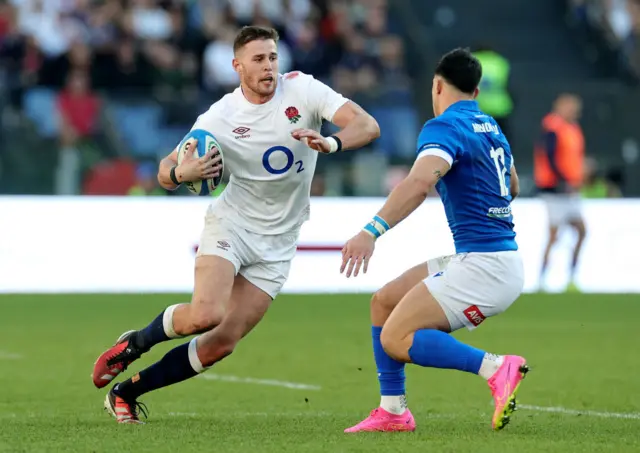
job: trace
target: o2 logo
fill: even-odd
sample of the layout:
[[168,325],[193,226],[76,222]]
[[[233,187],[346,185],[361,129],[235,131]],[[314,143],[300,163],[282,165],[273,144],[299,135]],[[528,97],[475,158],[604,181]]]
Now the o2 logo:
[[[285,173],[291,169],[294,165],[294,156],[292,151],[288,148],[284,146],[274,146],[265,151],[262,161],[265,169],[271,174],[278,175]],[[283,153],[286,157],[287,160],[285,165],[281,168],[274,168],[270,162],[270,157],[275,153]],[[295,162],[296,167],[297,165],[296,174],[304,171],[303,163],[301,159]]]

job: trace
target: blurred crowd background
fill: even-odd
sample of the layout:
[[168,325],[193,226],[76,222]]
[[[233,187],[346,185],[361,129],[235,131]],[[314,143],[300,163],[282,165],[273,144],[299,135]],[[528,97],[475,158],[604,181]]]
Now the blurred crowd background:
[[[497,118],[511,142],[525,196],[535,194],[533,179],[533,152],[543,118],[560,92],[571,92],[583,99],[581,124],[586,137],[588,160],[584,196],[640,196],[640,169],[638,144],[640,139],[640,0],[495,0],[486,4],[463,0],[0,0],[0,194],[27,194],[185,195],[184,191],[168,194],[156,185],[156,163],[179,142],[199,114],[239,83],[231,66],[233,37],[240,26],[251,24],[274,26],[280,33],[280,72],[296,69],[310,73],[362,105],[377,118],[383,135],[367,150],[320,157],[312,194],[319,196],[385,196],[407,174],[414,157],[416,138],[422,124],[432,117],[430,93],[432,72],[439,55],[456,46],[473,48],[487,69],[482,84],[481,107]],[[590,184],[608,190],[588,191]]]

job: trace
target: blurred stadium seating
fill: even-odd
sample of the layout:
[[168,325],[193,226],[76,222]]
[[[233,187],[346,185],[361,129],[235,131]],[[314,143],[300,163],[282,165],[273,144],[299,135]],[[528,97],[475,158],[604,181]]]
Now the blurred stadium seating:
[[[238,27],[249,23],[275,26],[282,34],[280,72],[296,69],[311,73],[361,104],[379,120],[383,136],[369,149],[340,156],[320,157],[314,195],[375,196],[386,194],[411,165],[415,140],[421,124],[432,116],[430,97],[431,72],[439,55],[456,46],[491,47],[510,63],[510,91],[515,105],[506,122],[520,169],[525,196],[533,194],[531,154],[541,118],[558,92],[568,89],[579,92],[585,102],[584,125],[589,152],[598,163],[598,171],[618,186],[624,196],[640,195],[638,152],[639,132],[636,124],[640,102],[637,80],[640,73],[640,4],[639,0],[497,1],[490,9],[477,11],[470,0],[431,1],[345,0],[272,0],[259,2],[256,9],[247,1],[207,0],[1,0],[0,5],[0,172],[0,193],[19,194],[83,193],[83,187],[93,186],[94,167],[114,159],[154,163],[177,143],[203,110],[238,83],[230,64],[232,38]],[[70,90],[81,90],[72,103],[59,100]]]

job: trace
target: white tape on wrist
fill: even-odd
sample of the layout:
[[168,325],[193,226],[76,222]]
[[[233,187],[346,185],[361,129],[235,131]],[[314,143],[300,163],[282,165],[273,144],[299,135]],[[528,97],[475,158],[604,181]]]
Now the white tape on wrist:
[[329,154],[330,153],[335,153],[338,149],[339,146],[337,140],[333,137],[326,137],[325,139],[327,140],[330,146]]

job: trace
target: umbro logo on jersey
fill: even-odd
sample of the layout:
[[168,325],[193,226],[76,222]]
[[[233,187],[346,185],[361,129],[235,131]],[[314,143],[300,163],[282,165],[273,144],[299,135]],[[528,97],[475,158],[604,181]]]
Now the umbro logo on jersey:
[[236,133],[235,139],[248,138],[251,136],[247,134],[250,130],[250,128],[249,128],[241,126],[236,128],[232,131],[235,135]]

